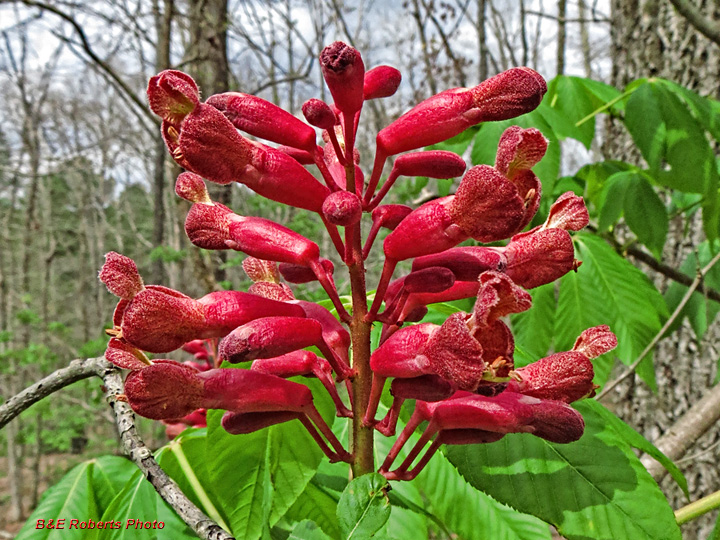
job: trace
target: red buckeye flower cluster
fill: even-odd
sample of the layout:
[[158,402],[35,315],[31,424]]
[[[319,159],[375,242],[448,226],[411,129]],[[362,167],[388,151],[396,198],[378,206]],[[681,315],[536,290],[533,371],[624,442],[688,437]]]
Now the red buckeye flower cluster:
[[[119,299],[106,359],[129,372],[125,384],[126,399],[137,414],[166,422],[171,437],[189,426],[204,426],[207,409],[223,409],[222,426],[231,434],[244,434],[286,421],[299,420],[330,460],[350,462],[356,475],[373,469],[372,433],[394,436],[402,405],[412,406],[411,416],[378,470],[389,479],[412,480],[442,444],[491,443],[510,433],[530,433],[556,443],[575,442],[585,430],[582,416],[568,404],[594,394],[592,359],[613,349],[618,342],[607,326],[584,330],[571,351],[556,353],[517,370],[514,365],[514,338],[506,316],[530,309],[533,300],[527,290],[551,282],[579,267],[569,231],[581,230],[589,221],[583,200],[569,191],[556,200],[543,224],[523,233],[540,207],[541,183],[531,169],[543,158],[548,143],[539,130],[508,127],[499,141],[495,165],[467,168],[463,158],[451,152],[417,150],[443,141],[478,123],[512,118],[537,108],[547,88],[544,79],[530,68],[510,69],[474,87],[446,90],[418,104],[377,134],[374,167],[365,179],[354,142],[364,102],[394,95],[402,78],[396,69],[383,65],[367,71],[358,50],[338,41],[322,50],[319,62],[333,102],[310,99],[301,107],[305,121],[258,97],[236,92],[213,95],[202,103],[194,80],[180,71],[166,70],[149,80],[149,106],[162,120],[162,133],[172,157],[185,171],[176,179],[176,195],[192,203],[184,227],[192,244],[208,250],[235,250],[247,255],[242,267],[254,283],[247,291],[218,291],[196,299],[160,285],[145,285],[132,259],[109,252],[99,278]],[[205,181],[221,184],[236,182],[273,201],[310,211],[322,222],[350,278],[352,306],[341,302],[334,280],[335,265],[321,254],[319,244],[272,220],[241,215],[210,198]],[[401,175],[445,179],[463,176],[455,193],[414,208],[381,202]],[[338,417],[352,418],[352,440],[347,450],[318,412],[308,386],[286,379],[299,376],[318,378],[333,400]],[[390,230],[383,242],[384,264],[372,306],[367,303],[365,263],[382,228]],[[441,324],[422,323],[429,304],[475,298],[472,312],[456,312]],[[291,285],[317,281],[330,298],[336,314],[316,303],[296,299]],[[145,352],[160,354],[182,348],[196,358],[186,362],[148,358]],[[421,424],[425,429],[400,465],[392,469],[398,455]],[[388,383],[393,401],[385,417],[377,418],[381,394]],[[412,261],[411,272],[393,280],[398,262]],[[373,325],[380,328],[380,345],[371,352],[370,335]],[[380,186],[386,162],[395,155],[390,172]],[[363,213],[369,214],[371,224],[363,239]]]

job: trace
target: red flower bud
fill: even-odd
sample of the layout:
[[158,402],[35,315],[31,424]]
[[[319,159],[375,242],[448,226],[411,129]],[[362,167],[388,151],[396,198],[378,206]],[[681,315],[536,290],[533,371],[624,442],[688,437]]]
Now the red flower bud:
[[393,232],[386,237],[383,246],[386,257],[395,261],[399,261],[427,254],[440,252],[452,247],[465,240],[467,236],[454,222],[451,212],[454,207],[453,196],[430,201],[422,205],[403,219]]
[[393,230],[398,226],[400,222],[412,212],[412,208],[405,205],[382,205],[375,208],[371,213],[372,221],[372,225],[363,248],[363,258],[366,259],[381,227]]
[[219,354],[221,359],[236,363],[262,358],[270,358],[318,344],[322,337],[321,325],[312,319],[293,317],[263,317],[249,322],[237,328],[228,334],[219,345]]
[[187,114],[191,113],[199,104],[199,92],[197,86],[192,78],[183,72],[172,70],[165,70],[150,79],[147,90],[148,99],[151,110],[165,121],[177,126]]
[[302,107],[303,114],[308,122],[312,125],[321,129],[329,131],[334,130],[334,127],[337,123],[337,117],[329,105],[319,99],[313,98],[305,102]]
[[[254,148],[253,144],[241,136],[227,118],[213,106],[201,104],[184,119],[180,127],[180,133],[178,141],[180,154],[190,170],[213,182],[220,184],[228,184],[234,181],[241,181],[251,161]],[[177,158],[177,152],[172,155]]]
[[236,128],[251,135],[283,145],[299,148],[314,154],[316,143],[316,133],[314,129],[283,109],[272,103],[256,96],[235,92],[229,92],[221,94],[214,95],[206,100],[206,104],[214,107],[223,113]]
[[488,270],[504,272],[507,264],[505,256],[499,249],[490,247],[466,246],[453,248],[440,253],[427,255],[414,259],[412,267],[413,271],[431,267],[443,267],[451,270],[457,280],[462,281],[476,281],[481,273]]
[[194,173],[186,171],[180,174],[176,180],[175,189],[175,193],[181,198],[190,202],[209,205],[213,203],[210,198],[205,184],[201,177]]
[[425,151],[409,153],[399,156],[395,161],[393,168],[396,169],[399,175],[408,176],[419,176],[442,179],[454,178],[462,175],[466,168],[466,163],[462,158],[453,152],[445,151]]
[[313,302],[309,302],[300,300],[296,302],[303,310],[307,318],[314,320],[321,324],[323,342],[338,356],[342,364],[349,365],[349,360],[348,353],[351,343],[350,334],[330,311],[322,306]]
[[410,293],[437,293],[448,289],[455,283],[455,278],[453,274],[450,270],[439,267],[431,267],[422,270],[414,271],[405,276],[403,285],[404,289]]
[[194,355],[195,359],[205,361],[209,361],[209,352],[206,347],[207,341],[198,339],[197,340],[193,340],[186,343],[182,346],[182,350],[189,353]]
[[481,122],[509,119],[531,111],[537,107],[547,89],[544,81],[540,75],[528,68],[513,68],[487,80],[472,89],[460,88],[448,90],[431,97],[417,105],[394,122],[379,132],[377,139],[378,146],[385,155],[392,155],[444,141]]
[[151,365],[150,361],[144,353],[121,339],[113,338],[109,341],[105,354],[106,360],[120,368],[134,370],[143,369]]
[[430,323],[424,323],[400,329],[371,354],[370,366],[375,375],[385,378],[393,377],[406,378],[416,377],[430,373],[426,359],[421,353],[431,335],[438,329],[437,325]]
[[364,100],[368,100],[393,96],[401,84],[402,77],[400,71],[390,66],[382,65],[371,69],[365,73],[363,87]]
[[412,378],[395,378],[391,385],[391,394],[396,398],[421,400],[425,402],[437,402],[448,398],[454,394],[457,389],[455,386],[439,376],[430,374]]
[[451,287],[441,292],[429,293],[431,292],[410,294],[400,315],[398,321],[412,322],[416,320],[414,312],[421,313],[428,310],[424,307],[431,304],[443,302],[450,302],[468,298],[477,297],[479,286],[477,279],[470,281],[455,281]]
[[339,191],[329,194],[322,205],[323,213],[330,223],[336,225],[346,227],[353,225],[359,222],[362,215],[362,203],[357,195],[348,191]]
[[395,182],[398,176],[423,176],[442,179],[453,178],[459,176],[465,171],[466,165],[464,160],[455,153],[447,151],[427,151],[423,152],[415,152],[402,155],[395,160],[392,171],[375,198],[370,201],[376,187],[376,180],[379,180],[379,176],[375,176],[366,191],[365,202],[369,208],[376,206],[384,197]]
[[227,245],[250,256],[270,261],[285,262],[309,266],[311,262],[317,261],[319,257],[319,248],[314,242],[291,230],[268,219],[252,217],[241,217],[230,223],[229,229],[231,240]]
[[540,131],[534,128],[524,129],[518,126],[510,126],[502,135],[498,144],[498,150],[496,158],[495,169],[511,180],[521,171],[529,170],[542,159],[547,149],[548,142]]
[[134,261],[128,257],[122,255],[115,252],[110,252],[105,255],[106,261],[100,270],[99,277],[100,281],[105,284],[109,291],[116,296],[125,299],[131,299],[144,289],[144,284]]
[[270,412],[236,413],[228,411],[223,416],[221,420],[222,427],[229,433],[234,435],[247,434],[281,423],[300,418],[302,413],[284,411]]
[[[317,280],[317,277],[311,269],[302,265],[287,263],[279,263],[279,271],[282,276],[287,282],[297,284],[312,282]],[[320,257],[320,264],[325,271],[330,277],[334,272],[334,266],[332,261]]]
[[236,328],[253,320],[264,317],[304,317],[304,311],[298,306],[279,301],[268,299],[249,293],[237,291],[216,291],[200,298],[197,302],[204,307],[206,318],[206,337],[223,337]]
[[191,243],[204,249],[215,250],[225,250],[230,248],[229,244],[232,240],[230,233],[230,223],[242,218],[220,203],[209,203],[211,204],[197,203],[192,205],[186,217],[185,224],[185,231]]
[[339,41],[324,48],[320,56],[320,61],[322,73],[338,109],[347,115],[353,114],[362,108],[364,97],[364,83],[365,69],[360,53],[355,49]]

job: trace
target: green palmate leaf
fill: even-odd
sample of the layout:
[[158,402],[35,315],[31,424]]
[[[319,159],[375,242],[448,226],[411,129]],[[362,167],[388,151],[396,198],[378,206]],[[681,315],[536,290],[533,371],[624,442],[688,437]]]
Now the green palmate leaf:
[[[555,323],[555,350],[569,350],[581,332],[590,327],[607,324],[617,336],[619,346],[608,355],[619,357],[624,364],[632,363],[659,331],[663,320],[667,315],[667,308],[661,295],[644,274],[616,253],[600,238],[587,234],[579,233],[574,238],[577,256],[583,263],[576,273],[571,272],[561,279]],[[638,374],[653,388],[655,383],[651,357],[647,357],[638,367]],[[606,368],[606,360],[596,359],[593,363],[601,374]],[[596,379],[596,385],[606,381]]]
[[164,501],[139,470],[130,479],[122,490],[113,500],[104,513],[101,519],[104,523],[114,522],[113,528],[95,529],[93,535],[88,535],[83,538],[97,539],[128,540],[132,538],[162,539],[169,538],[181,540],[198,539],[193,531],[181,520],[170,506]]
[[668,233],[668,216],[665,206],[647,180],[639,174],[635,174],[633,180],[628,184],[624,199],[625,220],[640,242],[645,245],[654,253],[657,258],[661,258],[663,247]]
[[592,409],[595,413],[606,421],[606,425],[615,430],[620,437],[628,444],[634,448],[648,454],[662,464],[683,491],[688,498],[689,496],[687,481],[678,467],[666,456],[651,443],[636,431],[604,407],[599,402],[592,400],[586,400],[583,405]]
[[[89,461],[77,465],[56,484],[47,490],[38,506],[15,538],[22,540],[43,540],[82,539],[87,537],[87,530],[79,528],[78,521],[99,521],[100,514],[92,486],[93,461]],[[58,527],[51,529],[47,528],[51,523]],[[65,520],[59,524],[57,520]],[[35,527],[44,527],[39,529]]]
[[93,460],[92,474],[91,478],[93,489],[97,502],[100,513],[104,512],[111,502],[124,487],[131,477],[137,471],[137,467],[129,460],[123,457],[113,456],[103,456]]
[[576,80],[576,82],[584,87],[588,96],[592,102],[594,109],[597,109],[608,104],[608,103],[618,99],[622,94],[614,87],[605,83],[586,78],[570,77]]
[[286,519],[301,521],[305,519],[310,519],[322,529],[325,534],[334,539],[340,538],[341,533],[336,517],[339,495],[332,490],[327,488],[321,483],[317,475],[307,485],[305,489],[285,515]]
[[574,176],[585,183],[586,201],[591,203],[589,210],[593,213],[593,205],[595,210],[594,214],[598,214],[602,208],[605,202],[605,190],[607,181],[615,174],[633,169],[631,165],[623,162],[615,161],[604,161],[583,166]]
[[[550,350],[554,326],[554,321],[556,308],[555,283],[550,283],[531,290],[532,302],[532,308],[525,312],[513,315],[511,319],[513,333],[516,341],[532,358],[537,359],[541,358]],[[516,362],[517,368],[522,366]]]
[[[701,340],[714,320],[720,310],[720,304],[708,299],[699,292],[695,292],[692,296],[668,331],[668,334],[674,332],[681,324],[683,319],[687,317],[698,339]],[[720,248],[720,243],[714,242],[712,250],[710,244],[706,241],[697,246],[697,252],[690,252],[680,268],[681,272],[692,278],[696,275],[698,270],[707,265]],[[676,282],[672,282],[665,294],[665,297],[669,310],[674,311],[686,293],[688,288]],[[708,286],[716,290],[720,289],[720,263],[714,266],[706,275],[703,281]]]
[[565,137],[571,137],[583,143],[589,149],[595,134],[595,122],[593,118],[579,125],[575,125],[590,115],[597,108],[590,96],[586,86],[579,77],[558,76],[548,83],[548,94],[545,99],[549,102],[550,106],[573,123],[574,130],[568,133],[561,133]]
[[600,211],[598,222],[598,228],[601,232],[615,225],[622,215],[627,191],[629,186],[637,176],[637,173],[630,171],[623,171],[611,175],[604,184],[603,189],[598,200],[598,204]]
[[576,405],[586,421],[585,435],[577,442],[564,445],[550,443],[528,434],[510,434],[497,443],[451,447],[446,450],[448,457],[470,484],[502,502],[554,525],[567,540],[680,540],[681,536],[672,511],[661,491],[635,455],[633,449],[592,407],[581,402]]
[[304,520],[297,524],[288,538],[288,540],[331,540],[316,523],[308,520]]
[[353,480],[345,489],[338,504],[337,515],[342,534],[342,538],[346,540],[361,540],[372,538],[387,522],[391,512],[391,508],[386,492],[389,486],[387,480],[381,475],[377,473],[369,473]]
[[653,88],[652,83],[647,82],[637,87],[627,102],[624,120],[625,124],[633,139],[649,166],[655,171],[660,170],[664,153],[667,128],[661,112],[659,97]]
[[720,102],[703,97],[688,89],[672,81],[660,79],[657,82],[662,85],[675,95],[680,98],[691,111],[695,119],[712,135],[715,140],[720,141]]
[[491,497],[471,486],[442,454],[435,455],[424,470],[413,482],[427,502],[429,510],[443,522],[451,531],[464,540],[550,540],[549,526],[536,518],[519,512],[498,502]]
[[222,506],[216,496],[209,488],[211,483],[210,476],[207,466],[207,429],[200,429],[180,436],[161,449],[156,456],[157,461],[169,476],[177,483],[181,490],[194,504],[200,508],[212,519],[225,529],[230,530],[228,517],[222,510]]
[[222,411],[212,411],[208,414],[207,461],[211,489],[229,520],[232,531],[236,536],[249,540],[261,537],[265,525],[273,526],[301,494],[312,477],[322,457],[322,453],[302,425],[296,420],[244,435],[230,435],[220,425]]

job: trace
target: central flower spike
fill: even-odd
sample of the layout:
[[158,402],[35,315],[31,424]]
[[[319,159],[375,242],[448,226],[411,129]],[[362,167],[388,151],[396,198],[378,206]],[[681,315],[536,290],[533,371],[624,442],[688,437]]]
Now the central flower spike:
[[[588,215],[582,199],[569,191],[558,198],[543,224],[523,233],[540,207],[541,184],[532,169],[545,155],[548,142],[538,129],[511,126],[500,136],[494,166],[478,165],[467,170],[464,158],[452,152],[429,148],[481,122],[509,119],[536,109],[548,88],[540,75],[527,67],[509,69],[471,88],[449,89],[423,101],[376,133],[376,154],[367,186],[355,142],[364,102],[394,95],[401,83],[400,71],[387,65],[367,70],[359,51],[339,41],[323,49],[319,64],[332,101],[311,98],[302,105],[303,119],[261,98],[239,91],[210,96],[204,103],[192,77],[169,69],[152,78],[147,88],[150,107],[162,120],[161,132],[173,159],[186,170],[176,179],[175,194],[191,203],[184,229],[193,245],[208,250],[237,250],[247,255],[242,267],[253,282],[247,291],[215,291],[196,299],[173,289],[144,283],[133,260],[110,252],[99,278],[118,299],[105,358],[129,372],[124,389],[129,403],[138,414],[165,421],[170,436],[189,426],[206,426],[207,409],[225,410],[221,424],[229,433],[241,435],[284,422],[300,421],[330,460],[351,462],[354,476],[374,470],[374,430],[392,436],[408,400],[414,400],[414,409],[379,470],[390,480],[413,479],[442,444],[493,443],[509,433],[529,433],[560,444],[577,440],[584,430],[583,419],[568,403],[594,394],[592,359],[617,346],[610,328],[599,326],[583,332],[572,350],[553,354],[514,370],[514,339],[505,317],[531,308],[531,297],[524,289],[552,282],[578,266],[570,233],[587,225]],[[239,214],[211,198],[204,183],[240,183],[260,196],[301,210],[284,216],[302,224],[302,209],[314,213],[327,231],[328,239],[309,238],[276,221]],[[455,193],[415,207],[381,203],[400,177],[461,178]],[[316,377],[334,402],[337,416],[353,418],[349,453],[316,410],[309,387],[289,377]],[[382,246],[385,260],[373,303],[368,309],[365,262],[383,228],[387,230]],[[455,312],[443,321],[423,322],[428,304],[477,297],[471,313]],[[317,281],[330,301],[327,305],[296,299],[295,283],[317,288]],[[184,364],[145,355],[182,349],[195,357]],[[374,418],[388,378],[393,401],[384,419]],[[405,444],[422,425],[425,429],[400,466],[390,470]],[[394,270],[400,261],[412,261],[412,272],[393,280]],[[493,243],[510,239],[506,245],[455,247],[462,242]],[[372,323],[379,323],[379,346],[371,350]],[[372,226],[363,240],[363,213],[371,213]],[[396,156],[388,177],[382,183],[383,167],[390,156]],[[347,275],[335,274],[337,263],[346,266]],[[336,256],[323,253],[325,245],[335,249]],[[220,367],[225,360],[238,366]]]

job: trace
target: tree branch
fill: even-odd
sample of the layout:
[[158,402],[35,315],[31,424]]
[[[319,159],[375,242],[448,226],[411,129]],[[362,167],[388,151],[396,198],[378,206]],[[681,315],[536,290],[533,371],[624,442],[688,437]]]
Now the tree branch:
[[[25,5],[38,8],[56,15],[70,24],[78,35],[83,49],[93,62],[117,84],[125,94],[143,113],[153,124],[160,124],[159,120],[150,112],[145,103],[129,86],[125,81],[123,81],[114,69],[97,55],[92,48],[82,27],[72,16],[52,5],[35,0],[19,0]],[[0,3],[10,3],[11,0],[2,0]]]
[[123,399],[123,384],[120,370],[102,358],[92,358],[84,360],[73,360],[69,366],[58,370],[7,400],[0,408],[0,429],[30,406],[55,392],[80,380],[95,376],[99,377],[103,380],[106,398],[114,413],[115,421],[124,451],[140,469],[159,494],[176,512],[181,519],[203,540],[236,540],[207,516],[186,497],[175,482],[163,471],[137,432],[133,411]]
[[30,406],[55,392],[80,380],[96,376],[101,369],[111,366],[104,358],[92,358],[85,360],[74,360],[66,367],[58,370],[14,396],[10,397],[5,403],[0,406],[0,429]]
[[656,345],[680,314],[692,295],[698,288],[704,277],[720,259],[720,253],[718,253],[706,266],[699,270],[696,277],[674,311],[659,331],[634,362],[618,377],[612,381],[606,384],[602,391],[597,397],[598,400],[602,399],[614,388],[624,380],[635,372],[635,369],[639,364]]
[[670,2],[681,15],[699,32],[719,46],[720,44],[720,24],[706,17],[688,0],[670,0]]
[[[653,443],[662,453],[672,460],[682,457],[691,446],[720,419],[720,385],[716,385],[708,391],[705,395],[671,426],[667,432]],[[646,454],[640,460],[656,481],[660,481],[667,473],[666,469],[659,463]]]
[[106,398],[115,413],[116,424],[119,432],[124,450],[132,460],[140,469],[163,499],[173,508],[184,522],[201,538],[205,540],[236,540],[207,516],[186,497],[175,482],[167,475],[155,460],[151,452],[140,438],[135,425],[134,414],[129,405],[119,397],[123,395],[123,385],[119,369],[109,365],[98,374],[102,377],[106,390]]

